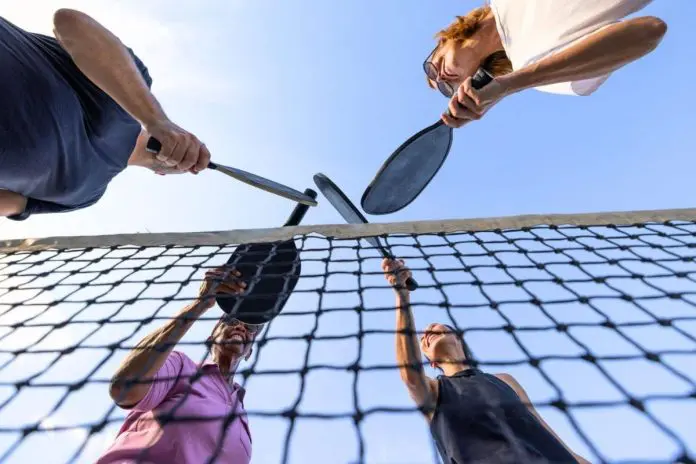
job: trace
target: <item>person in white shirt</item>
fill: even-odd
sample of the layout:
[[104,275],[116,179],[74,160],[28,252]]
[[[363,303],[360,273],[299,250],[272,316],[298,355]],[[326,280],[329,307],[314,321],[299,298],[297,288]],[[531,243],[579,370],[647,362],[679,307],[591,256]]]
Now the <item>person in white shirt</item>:
[[[429,85],[451,99],[442,119],[448,126],[456,128],[479,119],[494,105],[507,96],[531,88],[551,93],[586,96],[591,94],[604,83],[613,72],[653,51],[660,43],[667,30],[667,24],[656,16],[625,18],[641,10],[653,0],[490,0],[489,4],[458,17],[452,24],[437,34],[438,45],[423,64]],[[471,76],[481,67],[495,78],[480,90],[473,89]]]

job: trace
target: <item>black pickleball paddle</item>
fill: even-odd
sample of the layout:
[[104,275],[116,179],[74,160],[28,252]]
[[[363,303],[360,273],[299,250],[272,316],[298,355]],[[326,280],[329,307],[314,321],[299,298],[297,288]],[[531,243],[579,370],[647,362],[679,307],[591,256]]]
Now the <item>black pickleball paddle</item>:
[[[321,192],[332,205],[347,222],[351,224],[367,224],[368,222],[362,214],[334,182],[323,174],[319,173],[314,175],[314,182]],[[362,237],[372,246],[380,252],[383,257],[392,259],[395,257],[385,249],[378,237]],[[406,283],[407,288],[412,291],[417,289],[418,285],[415,279],[409,278]]]
[[[382,166],[366,189],[361,199],[361,207],[366,213],[374,215],[382,215],[394,213],[409,205],[424,190],[440,169],[449,154],[453,139],[453,129],[446,125],[440,120],[434,124],[418,132],[397,148]],[[472,78],[472,87],[479,90],[492,81],[493,77],[481,68]]]

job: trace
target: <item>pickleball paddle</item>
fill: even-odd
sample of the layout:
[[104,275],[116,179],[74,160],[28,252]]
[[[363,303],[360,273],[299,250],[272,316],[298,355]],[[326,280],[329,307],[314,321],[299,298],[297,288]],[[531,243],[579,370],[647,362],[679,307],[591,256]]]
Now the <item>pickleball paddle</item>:
[[[238,246],[228,260],[226,265],[242,273],[240,279],[248,285],[243,295],[217,295],[216,300],[221,309],[230,316],[249,324],[260,324],[268,322],[280,313],[298,282],[301,272],[301,260],[294,239],[280,242],[247,244]],[[298,204],[283,226],[295,226],[300,224],[310,206]],[[313,189],[306,189],[304,195],[316,200],[317,194]]]
[[[315,184],[326,198],[345,220],[351,224],[367,224],[368,222],[362,214],[335,183],[325,175],[321,173],[318,173],[313,176]],[[384,258],[394,259],[394,256],[388,252],[381,242],[378,237],[362,237],[372,246],[380,252]],[[415,279],[409,278],[406,283],[407,288],[412,291],[417,289],[418,285]]]
[[[218,171],[244,183],[276,195],[304,204],[310,206],[317,206],[316,200],[290,187],[251,173],[235,168],[218,164],[210,161],[207,168]],[[150,137],[147,142],[146,149],[149,153],[157,154],[161,151],[162,145],[156,138]]]
[[[440,169],[449,154],[453,139],[453,129],[446,125],[440,120],[434,124],[418,132],[397,148],[382,166],[364,192],[361,199],[361,207],[366,213],[374,215],[382,215],[394,213],[409,205],[424,190]],[[492,81],[493,77],[481,68],[472,78],[472,87],[479,90]]]

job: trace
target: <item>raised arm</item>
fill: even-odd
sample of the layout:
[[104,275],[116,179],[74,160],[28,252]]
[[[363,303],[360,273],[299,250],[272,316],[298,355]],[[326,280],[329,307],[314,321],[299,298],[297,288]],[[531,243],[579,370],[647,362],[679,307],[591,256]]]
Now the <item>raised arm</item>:
[[496,374],[496,376],[510,386],[515,392],[523,403],[527,406],[529,410],[536,418],[566,449],[577,460],[579,464],[590,464],[590,462],[572,451],[564,442],[544,420],[536,410],[523,387],[518,383],[514,377],[508,374]]
[[422,361],[422,357],[410,304],[410,294],[405,284],[406,280],[411,277],[411,273],[404,265],[403,261],[385,259],[382,264],[382,268],[389,283],[394,287],[396,295],[396,353],[397,363],[401,377],[411,397],[426,416],[431,417],[437,402],[437,382],[425,375]]
[[215,304],[213,296],[216,293],[238,293],[247,285],[235,279],[240,275],[238,271],[217,269],[207,272],[196,302],[184,308],[171,320],[142,339],[123,361],[112,378],[109,392],[111,397],[119,406],[128,407],[135,405],[148,393],[153,379],[165,362],[174,347],[186,333],[197,319]]
[[78,68],[94,83],[144,126],[148,133],[159,140],[163,147],[159,155],[162,161],[167,161],[172,166],[177,165],[183,170],[191,169],[196,172],[206,168],[210,159],[210,155],[204,145],[192,134],[182,129],[169,120],[160,104],[150,90],[128,50],[116,36],[91,17],[81,12],[69,9],[59,9],[54,15],[54,33],[63,48],[67,51]]
[[640,17],[613,24],[558,53],[545,58],[536,63],[497,78],[501,85],[511,94],[522,90],[557,83],[589,79],[608,74],[650,53],[658,46],[666,32],[668,26],[657,17]]

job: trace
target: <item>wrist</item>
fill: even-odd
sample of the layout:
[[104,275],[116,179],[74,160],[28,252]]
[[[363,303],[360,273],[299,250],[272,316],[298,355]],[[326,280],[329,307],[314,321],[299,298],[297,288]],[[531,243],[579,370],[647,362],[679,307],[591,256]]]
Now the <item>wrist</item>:
[[521,70],[517,70],[502,76],[496,77],[496,80],[502,88],[504,95],[508,96],[522,91],[535,86],[530,77],[532,77],[523,69]]

